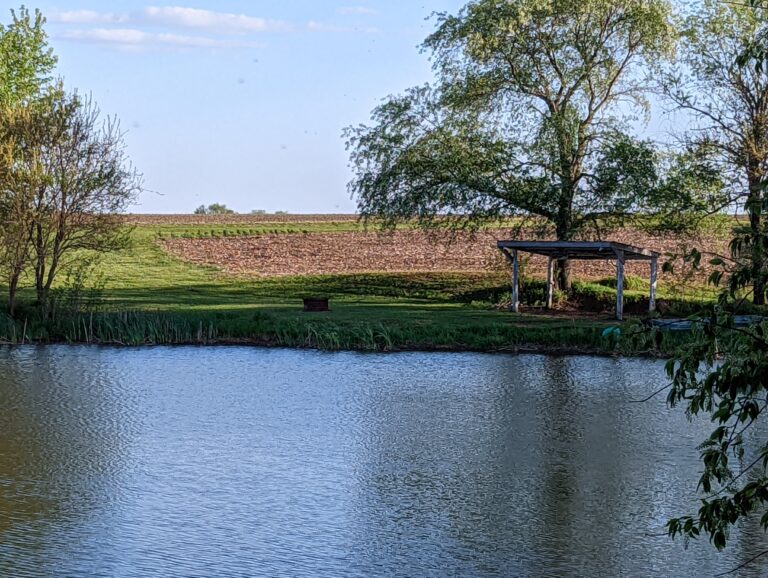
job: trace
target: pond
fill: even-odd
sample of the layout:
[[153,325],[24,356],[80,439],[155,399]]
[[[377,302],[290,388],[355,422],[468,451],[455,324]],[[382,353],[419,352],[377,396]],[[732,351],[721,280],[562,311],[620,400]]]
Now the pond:
[[[662,397],[636,404],[664,382],[662,362],[579,357],[412,354],[373,355],[236,348],[175,348],[121,349],[64,346],[0,349],[0,576],[243,576],[709,576],[732,569],[768,547],[757,524],[742,527],[721,555],[705,541],[685,546],[666,537],[663,526],[670,517],[693,512],[699,468],[696,447],[709,427],[706,422],[688,422],[682,410],[668,410]],[[760,559],[737,576],[766,575],[768,563]]]

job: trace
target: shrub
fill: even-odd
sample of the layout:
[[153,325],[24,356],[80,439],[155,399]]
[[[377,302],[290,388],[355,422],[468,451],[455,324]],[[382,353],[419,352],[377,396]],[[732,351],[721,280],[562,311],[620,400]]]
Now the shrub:
[[[633,275],[626,275],[624,278],[624,287],[625,291],[648,291],[650,288],[650,281],[641,277]],[[609,277],[596,281],[596,284],[609,288],[616,289],[617,285],[617,279],[614,277]]]
[[194,212],[195,215],[218,215],[233,214],[237,213],[234,210],[230,209],[224,204],[214,203],[207,206],[203,205],[199,206]]

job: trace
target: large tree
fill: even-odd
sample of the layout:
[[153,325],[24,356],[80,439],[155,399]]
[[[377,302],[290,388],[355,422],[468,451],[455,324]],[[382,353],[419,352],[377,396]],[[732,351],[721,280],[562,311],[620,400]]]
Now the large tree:
[[752,297],[755,304],[764,304],[768,287],[768,246],[766,242],[768,230],[763,209],[768,172],[768,68],[748,54],[768,22],[768,13],[742,2],[724,2],[716,0],[706,0],[695,5],[685,18],[679,53],[679,67],[667,76],[664,86],[667,95],[677,107],[689,113],[690,126],[684,139],[690,144],[706,147],[728,187],[730,204],[748,215],[749,225],[740,230],[732,246],[735,258],[748,262],[751,268]]
[[[533,215],[550,223],[558,240],[568,240],[594,233],[594,224],[659,205],[648,193],[659,190],[654,150],[627,134],[629,115],[645,112],[649,63],[668,57],[675,41],[669,3],[665,0],[473,0],[456,15],[439,14],[437,29],[422,46],[433,58],[436,85],[411,89],[403,95],[391,97],[373,111],[373,125],[346,129],[355,175],[349,186],[363,216],[382,219],[385,225],[416,217],[425,226],[436,224],[472,225],[516,214]],[[568,263],[560,263],[559,286],[569,287]]]

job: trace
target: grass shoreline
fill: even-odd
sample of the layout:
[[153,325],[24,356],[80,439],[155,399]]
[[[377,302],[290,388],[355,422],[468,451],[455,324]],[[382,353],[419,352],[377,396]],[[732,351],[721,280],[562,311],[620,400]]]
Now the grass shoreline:
[[532,316],[521,318],[497,311],[498,321],[491,323],[462,323],[462,316],[452,316],[452,324],[420,324],[420,319],[392,321],[346,321],[310,314],[303,317],[280,317],[260,312],[248,318],[234,316],[216,317],[185,314],[156,314],[141,312],[86,313],[45,323],[5,319],[0,325],[0,345],[85,345],[127,347],[184,346],[238,346],[388,353],[407,352],[468,352],[502,354],[528,354],[654,357],[666,357],[685,339],[685,335],[670,335],[667,345],[653,350],[607,339],[603,335],[604,328],[614,326],[617,322],[583,320],[566,325],[554,320],[548,327]]
[[[17,321],[0,316],[0,344],[94,344],[119,346],[186,345],[237,345],[315,349],[330,351],[447,351],[515,354],[668,356],[684,337],[674,336],[659,351],[643,351],[634,346],[605,342],[602,331],[618,324],[610,316],[616,299],[611,279],[575,282],[574,308],[596,310],[594,316],[512,314],[502,310],[510,298],[509,272],[503,268],[479,272],[367,273],[267,277],[237,276],[208,265],[196,265],[166,253],[159,240],[173,236],[194,239],[213,235],[234,238],[257,234],[291,234],[298,229],[328,233],[361,230],[358,221],[325,218],[309,223],[307,218],[281,217],[279,225],[255,221],[247,225],[207,218],[203,224],[171,217],[159,217],[150,223],[137,223],[131,233],[131,244],[121,251],[103,256],[86,277],[89,281],[80,287],[61,276],[56,288],[56,312],[52,320],[40,320],[33,304],[34,294],[28,286],[21,294]],[[713,298],[711,289],[673,282],[659,286],[660,303],[668,314],[685,317]],[[641,315],[647,302],[648,280],[632,278],[626,287],[626,312]],[[545,293],[543,280],[525,276],[521,300],[531,306],[542,303]],[[332,312],[308,315],[301,310],[302,297],[329,296]]]

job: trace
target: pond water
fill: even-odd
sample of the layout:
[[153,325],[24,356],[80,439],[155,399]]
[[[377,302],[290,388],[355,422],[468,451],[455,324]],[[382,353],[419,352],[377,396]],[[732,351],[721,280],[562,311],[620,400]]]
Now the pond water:
[[[123,349],[72,347],[0,349],[0,576],[28,577],[61,576],[312,576],[710,576],[737,566],[768,547],[768,542],[756,524],[742,528],[721,555],[705,541],[687,547],[664,536],[664,524],[670,517],[692,512],[699,468],[696,447],[708,430],[705,422],[688,423],[682,410],[667,410],[663,398],[633,404],[663,383],[663,364],[654,361],[572,357],[423,354],[367,355],[233,348],[177,348]],[[768,562],[761,559],[736,575],[761,576],[768,573]]]

